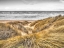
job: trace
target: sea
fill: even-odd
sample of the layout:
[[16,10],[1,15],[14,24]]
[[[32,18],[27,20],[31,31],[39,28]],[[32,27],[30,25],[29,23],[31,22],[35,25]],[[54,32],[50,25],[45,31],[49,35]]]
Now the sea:
[[39,20],[44,19],[50,17],[54,17],[60,15],[64,16],[64,11],[0,11],[0,20]]

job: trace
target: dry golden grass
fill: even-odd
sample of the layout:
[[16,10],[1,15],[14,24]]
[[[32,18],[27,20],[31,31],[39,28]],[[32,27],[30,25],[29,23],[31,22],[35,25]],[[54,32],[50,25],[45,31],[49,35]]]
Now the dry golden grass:
[[45,33],[44,35],[43,32],[39,32],[41,33],[36,33],[25,36],[21,36],[23,37],[19,36],[13,37],[8,39],[4,41],[0,41],[0,44],[1,48],[17,48],[21,47],[26,48],[39,48],[39,43],[41,42],[38,42],[42,40],[40,39],[45,40],[45,38],[42,39],[42,37],[44,37],[48,34]]
[[58,21],[57,20],[54,24],[55,27],[59,27],[63,25],[64,25],[64,19]]
[[[6,42],[4,40],[3,43],[1,45],[2,48],[61,48],[64,47],[64,38],[63,37],[64,37],[64,34],[63,33],[62,34],[59,32],[59,33],[56,33],[56,31],[52,32],[51,31],[46,32],[46,31],[42,31],[37,33],[30,34],[22,37],[21,36],[17,36],[6,40]],[[55,30],[59,30],[60,28]],[[55,32],[55,33],[54,32]],[[4,42],[5,42],[5,43]],[[7,43],[6,43],[7,42]]]
[[15,36],[19,35],[18,34],[17,31],[13,30],[11,27],[6,24],[2,23],[0,23],[0,40],[9,38]]
[[[32,24],[30,24],[30,27],[32,26],[34,26],[34,29],[31,34],[27,34],[25,36],[19,35],[13,37],[15,37],[7,38],[6,40],[0,40],[0,48],[64,48],[64,23],[63,22],[64,22],[64,19],[63,16],[60,16],[60,15],[56,17],[54,17],[52,18],[51,16],[50,18],[47,18],[43,20],[38,20],[38,21],[32,22]],[[29,32],[31,32],[32,29],[31,28],[28,28],[26,30],[28,29]],[[17,27],[13,27],[13,28],[16,28],[14,30],[16,29],[17,32],[19,32],[17,30],[19,30]],[[7,24],[7,26],[9,26],[10,27],[10,24]],[[4,27],[2,23],[0,27],[2,26]],[[23,27],[20,27],[20,29]],[[24,31],[25,33],[27,33]],[[15,24],[16,25],[16,24]],[[52,26],[53,26],[53,27]],[[12,28],[12,27],[11,27]],[[25,28],[25,27],[24,27]],[[24,30],[25,30],[25,29]],[[30,31],[29,30],[30,30]],[[22,32],[21,32],[22,33]]]

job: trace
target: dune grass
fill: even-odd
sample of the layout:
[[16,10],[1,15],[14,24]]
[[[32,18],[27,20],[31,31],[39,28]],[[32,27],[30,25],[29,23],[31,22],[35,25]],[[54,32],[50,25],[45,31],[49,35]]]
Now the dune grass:
[[[35,33],[32,32],[31,34],[28,34],[24,36],[20,35],[18,35],[8,38],[4,40],[5,39],[1,40],[0,41],[0,48],[64,48],[64,18],[61,16],[57,17],[53,17],[52,19],[52,17],[41,20],[40,20],[33,22],[32,23],[30,26],[34,26],[34,31]],[[50,25],[50,23],[51,23],[51,24]],[[2,24],[1,23],[1,25],[2,25]],[[0,25],[0,27],[1,27],[1,26]],[[4,26],[3,27],[4,29]],[[52,26],[53,26],[53,27],[52,28]],[[45,27],[46,27],[46,28],[45,29]],[[28,30],[29,32],[29,29]],[[37,31],[38,31],[38,32],[37,33]]]

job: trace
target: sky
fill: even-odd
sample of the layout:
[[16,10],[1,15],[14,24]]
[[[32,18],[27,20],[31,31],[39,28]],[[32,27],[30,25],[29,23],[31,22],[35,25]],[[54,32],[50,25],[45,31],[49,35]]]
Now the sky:
[[0,11],[64,11],[64,0],[0,0]]

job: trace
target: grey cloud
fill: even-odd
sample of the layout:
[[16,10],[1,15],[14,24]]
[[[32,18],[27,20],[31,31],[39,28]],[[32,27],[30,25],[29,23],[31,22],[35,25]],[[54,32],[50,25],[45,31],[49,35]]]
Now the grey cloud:
[[46,2],[59,2],[59,0],[0,0],[0,3],[4,3],[2,4],[9,3],[17,3],[28,4],[33,4]]
[[26,2],[35,1],[35,2],[42,1],[42,2],[45,1],[51,1],[49,2],[54,1],[61,1],[59,0],[0,0],[1,1],[28,1]]

